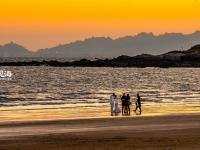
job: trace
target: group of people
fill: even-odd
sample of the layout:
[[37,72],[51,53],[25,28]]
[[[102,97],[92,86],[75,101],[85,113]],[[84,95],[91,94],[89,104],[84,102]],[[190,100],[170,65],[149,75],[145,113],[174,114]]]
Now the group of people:
[[[110,96],[110,100],[111,116],[119,114],[121,111],[122,115],[130,115],[131,110],[130,109],[130,105],[132,105],[132,103],[130,95],[128,94],[123,93],[123,95],[118,98],[116,94],[114,93]],[[141,106],[141,98],[138,92],[136,98],[135,102],[135,106],[136,106],[134,111],[135,111],[136,114],[137,112],[138,108],[139,109],[139,113],[140,115],[142,111]],[[122,107],[120,110],[119,105],[119,100],[120,98]]]

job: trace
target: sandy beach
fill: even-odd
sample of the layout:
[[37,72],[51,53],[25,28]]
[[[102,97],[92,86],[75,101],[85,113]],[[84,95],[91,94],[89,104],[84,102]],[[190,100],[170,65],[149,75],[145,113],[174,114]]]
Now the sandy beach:
[[79,149],[84,150],[103,150],[140,149],[145,149],[152,150],[156,149],[163,150],[198,150],[200,146],[200,113],[189,113],[185,114],[176,114],[152,116],[117,117],[110,118],[110,117],[79,119],[73,119],[34,121],[16,121],[0,122],[0,150],[66,150],[75,150]]

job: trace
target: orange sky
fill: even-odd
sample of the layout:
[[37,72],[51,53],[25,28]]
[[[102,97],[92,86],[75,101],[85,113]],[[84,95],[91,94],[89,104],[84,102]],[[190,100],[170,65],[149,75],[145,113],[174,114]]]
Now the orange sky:
[[32,50],[58,45],[60,43],[68,43],[68,42],[93,36],[110,36],[114,38],[126,35],[134,35],[140,32],[153,32],[156,34],[167,32],[179,32],[190,33],[200,29],[200,0],[5,0],[0,2],[0,44],[3,44],[12,41],[19,43]]

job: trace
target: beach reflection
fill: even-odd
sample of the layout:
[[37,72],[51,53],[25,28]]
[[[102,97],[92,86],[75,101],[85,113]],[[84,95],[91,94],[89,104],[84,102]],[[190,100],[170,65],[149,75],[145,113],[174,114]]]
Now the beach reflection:
[[[114,91],[119,98],[124,92],[130,94],[131,100],[135,101],[136,92],[140,92],[142,99],[143,115],[163,113],[192,112],[200,111],[200,68],[171,68],[167,69],[155,68],[85,68],[49,67],[45,66],[41,67],[1,67],[1,70],[10,70],[14,74],[11,80],[1,81],[0,84],[1,88],[0,95],[0,120],[31,119],[52,119],[63,118],[86,117],[100,117],[109,116],[109,97]],[[135,106],[132,106],[131,111],[131,115],[136,114],[132,112]]]
[[[75,107],[71,105],[67,105],[59,106],[61,105],[51,106],[46,106],[45,108],[40,106],[18,107],[14,107],[0,110],[0,122],[8,121],[12,121],[39,120],[44,120],[65,119],[70,119],[87,118],[110,117],[110,106],[108,105],[92,105],[88,107],[81,106],[79,107]],[[200,107],[199,103],[193,104],[179,104],[173,103],[175,104],[156,104],[150,105],[146,104],[142,105],[143,111],[141,116],[156,115],[170,114],[183,113],[195,113],[200,112]],[[133,111],[135,108],[135,106],[131,106],[131,117],[134,117],[139,116]],[[122,115],[120,114],[117,115],[112,117],[117,117]],[[125,117],[127,116],[122,116]]]

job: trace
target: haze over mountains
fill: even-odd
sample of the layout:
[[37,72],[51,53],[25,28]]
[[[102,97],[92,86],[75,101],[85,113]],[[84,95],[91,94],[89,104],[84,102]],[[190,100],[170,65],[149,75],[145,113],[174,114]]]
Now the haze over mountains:
[[200,67],[200,45],[196,45],[191,48],[185,51],[170,51],[170,52],[159,55],[157,55],[143,54],[131,57],[131,56],[122,55],[115,58],[107,59],[109,58],[101,59],[90,60],[88,59],[83,59],[71,61],[61,61],[58,59],[55,60],[51,59],[48,62],[46,59],[41,61],[37,60],[22,61],[0,61],[0,66],[44,66],[65,67],[160,67],[164,68],[173,67]]
[[36,52],[32,52],[24,47],[12,42],[4,45],[0,46],[0,57],[53,57],[53,58],[57,57],[78,58],[76,57],[88,58],[103,57],[110,58],[122,55],[126,55],[133,56],[145,53],[148,54],[152,54],[156,55],[160,54],[165,53],[172,50],[184,50],[188,49],[193,46],[200,43],[200,31],[197,31],[191,34],[173,33],[168,33],[162,34],[157,36],[152,33],[144,33],[144,32],[134,36],[127,36],[115,39],[112,39],[108,37],[94,37],[81,41],[77,41],[67,44],[59,45],[51,48],[41,49]]

